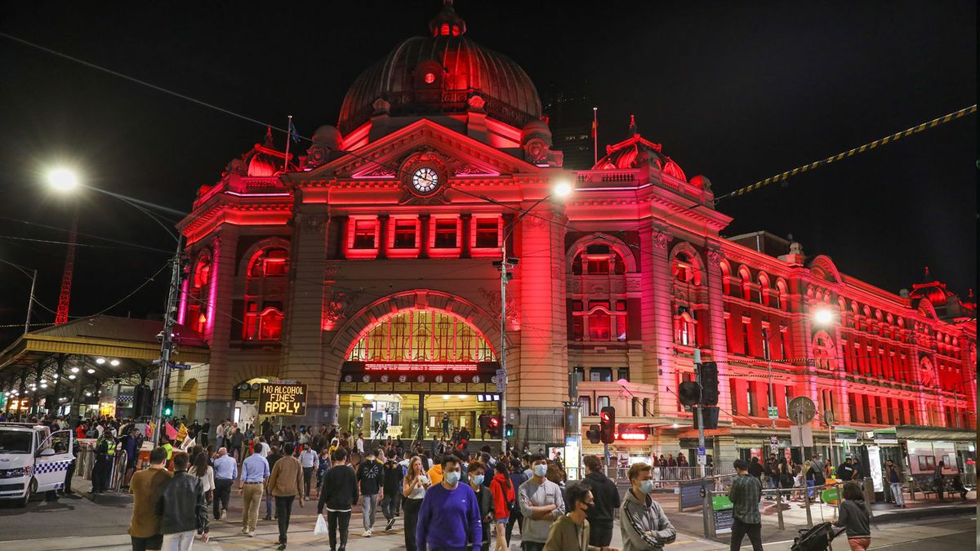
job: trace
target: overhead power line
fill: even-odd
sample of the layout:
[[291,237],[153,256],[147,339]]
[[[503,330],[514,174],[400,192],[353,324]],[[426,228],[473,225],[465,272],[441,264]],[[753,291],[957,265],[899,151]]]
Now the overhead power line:
[[787,180],[789,178],[816,168],[830,164],[899,140],[899,139],[913,135],[974,113],[978,110],[977,103],[960,110],[879,139],[827,158],[804,165],[741,188],[716,198],[716,202],[727,198],[739,196],[755,191],[770,184]]

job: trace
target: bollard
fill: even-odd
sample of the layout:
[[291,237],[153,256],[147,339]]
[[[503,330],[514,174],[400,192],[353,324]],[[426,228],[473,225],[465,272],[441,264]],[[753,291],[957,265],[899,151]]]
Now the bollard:
[[777,488],[776,495],[777,512],[778,520],[778,527],[781,531],[785,529],[783,515],[782,504],[781,491]]
[[808,529],[813,527],[812,517],[810,505],[809,492],[809,487],[804,487],[803,495],[805,507],[806,509],[807,525]]

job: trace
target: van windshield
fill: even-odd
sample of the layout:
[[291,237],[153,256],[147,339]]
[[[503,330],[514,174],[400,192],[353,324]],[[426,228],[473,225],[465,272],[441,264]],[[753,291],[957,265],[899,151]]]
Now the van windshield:
[[25,431],[0,430],[0,453],[31,453],[32,433]]

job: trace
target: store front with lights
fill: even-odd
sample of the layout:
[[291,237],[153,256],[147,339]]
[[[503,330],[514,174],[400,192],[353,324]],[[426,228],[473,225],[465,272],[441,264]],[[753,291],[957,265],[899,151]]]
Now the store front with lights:
[[368,326],[348,350],[341,372],[338,420],[341,428],[355,433],[362,432],[368,439],[401,438],[407,441],[418,439],[439,439],[443,433],[443,419],[448,417],[450,430],[466,427],[473,441],[481,438],[480,419],[499,414],[499,395],[496,391],[495,373],[499,367],[494,350],[476,327],[458,315],[437,309],[415,308],[396,312],[381,318]]

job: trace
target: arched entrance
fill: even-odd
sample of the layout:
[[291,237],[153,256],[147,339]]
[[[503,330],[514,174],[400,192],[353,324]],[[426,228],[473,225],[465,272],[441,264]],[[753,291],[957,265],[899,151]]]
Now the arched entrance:
[[341,369],[339,422],[341,427],[371,439],[383,439],[389,436],[406,440],[440,438],[448,419],[448,432],[466,427],[471,439],[478,440],[484,435],[480,427],[499,411],[499,395],[496,391],[496,371],[499,367],[495,349],[477,326],[456,312],[427,305],[417,305],[381,315],[365,325],[347,349]]
[[198,391],[199,384],[196,378],[185,382],[181,389],[179,397],[175,402],[178,408],[177,415],[186,415],[187,421],[194,421],[196,418],[196,411]]

